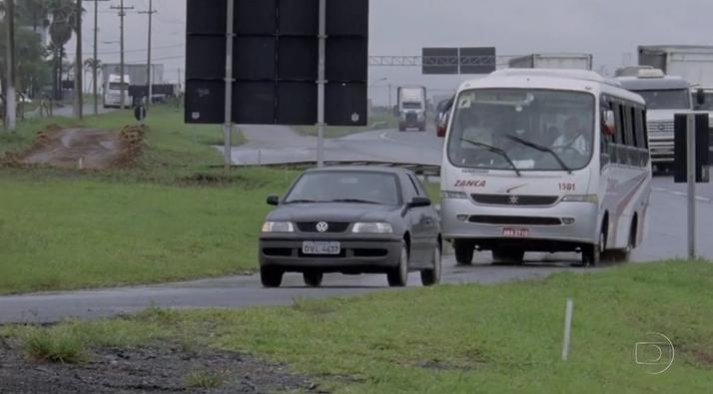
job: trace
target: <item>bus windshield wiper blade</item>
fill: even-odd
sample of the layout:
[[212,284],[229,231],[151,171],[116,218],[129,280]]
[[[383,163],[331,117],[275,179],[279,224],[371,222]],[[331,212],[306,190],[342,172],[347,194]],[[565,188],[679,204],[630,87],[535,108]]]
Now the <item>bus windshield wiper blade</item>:
[[339,203],[348,203],[367,204],[380,205],[380,203],[378,202],[360,199],[335,199],[328,202]]
[[563,169],[567,171],[570,175],[574,171],[563,161],[559,155],[550,148],[521,138],[516,136],[511,135],[507,135],[507,139],[508,138],[523,145],[527,146],[542,152],[548,153],[553,156]]
[[461,138],[461,141],[465,142],[478,147],[481,147],[489,151],[500,155],[505,158],[510,165],[519,177],[521,176],[521,172],[508,155],[505,151],[499,148],[486,144],[470,140],[465,138]]

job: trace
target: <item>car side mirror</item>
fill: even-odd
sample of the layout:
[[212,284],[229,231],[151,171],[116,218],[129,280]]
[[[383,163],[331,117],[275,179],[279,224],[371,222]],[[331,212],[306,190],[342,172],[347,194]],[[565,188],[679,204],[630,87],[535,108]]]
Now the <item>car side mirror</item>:
[[408,205],[409,208],[413,208],[428,207],[432,205],[432,203],[430,199],[426,197],[414,197],[410,203]]
[[278,206],[280,204],[280,200],[279,196],[275,195],[272,195],[268,196],[266,201],[268,205],[274,206]]
[[706,95],[704,90],[702,89],[698,89],[696,92],[696,101],[698,106],[703,106],[706,102]]

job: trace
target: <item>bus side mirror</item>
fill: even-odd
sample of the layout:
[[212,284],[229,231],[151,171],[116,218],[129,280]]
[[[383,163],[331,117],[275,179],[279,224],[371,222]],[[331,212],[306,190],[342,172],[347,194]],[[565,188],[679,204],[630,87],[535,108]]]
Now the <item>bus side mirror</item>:
[[616,127],[614,111],[608,110],[603,114],[602,125],[602,131],[605,135],[610,136],[614,136],[616,132]]
[[696,92],[696,101],[698,106],[703,106],[706,102],[706,95],[704,90],[702,89],[698,89]]
[[399,109],[399,107],[398,106],[394,106],[393,109],[393,115],[396,117],[400,116]]

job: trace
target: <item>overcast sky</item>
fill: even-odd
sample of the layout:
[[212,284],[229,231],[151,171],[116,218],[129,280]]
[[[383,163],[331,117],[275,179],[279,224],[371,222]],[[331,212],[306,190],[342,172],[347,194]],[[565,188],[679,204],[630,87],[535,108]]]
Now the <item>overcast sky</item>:
[[[706,0],[399,0],[371,0],[370,51],[372,55],[419,55],[423,46],[496,46],[499,55],[526,54],[536,52],[581,52],[594,54],[596,71],[605,67],[608,72],[627,62],[635,62],[636,46],[644,44],[690,44],[713,45],[713,1]],[[186,0],[154,0],[154,8],[159,12],[154,15],[154,61],[165,64],[167,80],[174,81],[178,79],[178,70],[184,68]],[[414,83],[426,84],[433,92],[453,90],[464,77],[422,76],[418,68],[371,68],[372,94],[377,101],[386,101],[387,83],[395,85]],[[148,9],[148,0],[125,0],[125,6],[135,6],[126,16],[126,62],[131,63],[146,62],[147,16],[136,13]],[[103,62],[118,62],[119,39],[119,19],[116,12],[108,7],[119,4],[118,0],[99,2],[100,56]],[[93,1],[85,0],[85,52],[89,55],[92,49]],[[384,78],[389,81],[376,82]]]

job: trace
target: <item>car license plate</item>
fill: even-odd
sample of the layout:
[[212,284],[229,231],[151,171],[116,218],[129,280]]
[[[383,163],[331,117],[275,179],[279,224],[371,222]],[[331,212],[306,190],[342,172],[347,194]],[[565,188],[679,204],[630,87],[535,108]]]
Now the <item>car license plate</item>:
[[503,235],[504,237],[513,238],[525,238],[530,236],[530,232],[529,229],[523,228],[504,228],[503,231]]
[[341,252],[341,246],[339,242],[327,242],[309,241],[305,241],[302,246],[302,250],[303,254],[308,255],[339,255]]

